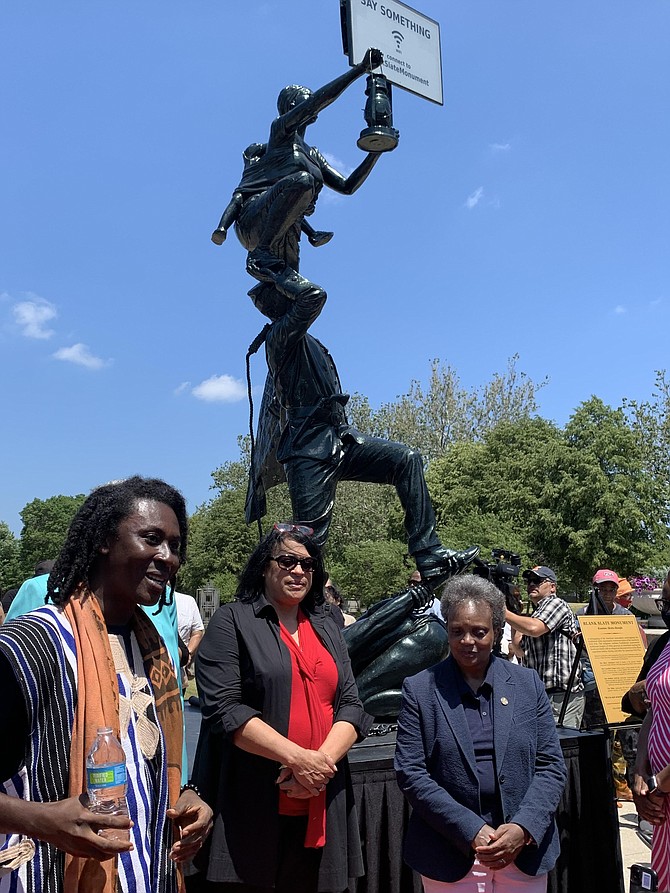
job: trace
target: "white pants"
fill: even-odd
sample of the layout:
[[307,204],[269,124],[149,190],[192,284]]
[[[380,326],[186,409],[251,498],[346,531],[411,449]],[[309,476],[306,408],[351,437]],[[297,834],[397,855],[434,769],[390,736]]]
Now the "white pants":
[[476,858],[470,871],[460,880],[450,883],[435,880],[422,876],[423,885],[425,893],[451,893],[451,891],[461,891],[461,893],[545,893],[547,886],[547,873],[536,876],[530,876],[522,872],[512,863],[497,871],[493,871],[481,865]]

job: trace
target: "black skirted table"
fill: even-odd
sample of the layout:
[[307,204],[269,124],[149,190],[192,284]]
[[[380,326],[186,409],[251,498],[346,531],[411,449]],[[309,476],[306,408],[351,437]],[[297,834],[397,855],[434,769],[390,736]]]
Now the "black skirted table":
[[[548,880],[548,893],[624,893],[623,867],[616,806],[609,755],[608,735],[602,731],[580,733],[570,730],[558,730],[568,771],[566,787],[557,811],[557,820],[561,842],[561,854]],[[422,893],[420,877],[405,865],[402,858],[402,844],[410,810],[396,782],[393,767],[395,733],[380,737],[372,737],[351,749],[349,758],[366,865],[366,876],[350,883],[350,893]],[[206,889],[201,875],[186,878],[188,893],[199,893]]]
[[[566,787],[557,811],[557,820],[561,843],[561,853],[548,881],[548,893],[624,893],[623,866],[607,734],[601,731],[581,733],[566,729],[558,731],[568,772]],[[350,893],[421,893],[421,879],[402,862],[402,843],[409,814],[409,809],[396,783],[393,762],[395,735],[391,733],[381,737],[372,737],[353,748],[349,755],[367,871],[365,876],[352,883]]]

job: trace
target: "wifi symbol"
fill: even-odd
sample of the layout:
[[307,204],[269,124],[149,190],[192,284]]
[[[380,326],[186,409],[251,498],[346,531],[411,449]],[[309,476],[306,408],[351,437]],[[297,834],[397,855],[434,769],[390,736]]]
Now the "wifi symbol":
[[397,30],[393,30],[392,35],[396,42],[396,47],[398,53],[401,49],[401,45],[404,40],[404,35]]

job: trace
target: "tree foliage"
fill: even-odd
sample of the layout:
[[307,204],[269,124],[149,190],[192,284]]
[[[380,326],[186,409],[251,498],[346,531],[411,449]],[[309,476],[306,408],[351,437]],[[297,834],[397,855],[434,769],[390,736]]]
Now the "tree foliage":
[[[625,576],[646,565],[656,556],[667,547],[666,518],[658,489],[645,471],[643,451],[622,411],[612,409],[593,397],[578,408],[564,430],[540,418],[523,419],[515,423],[501,423],[491,430],[481,443],[457,443],[445,457],[432,463],[428,475],[440,530],[449,544],[465,545],[464,534],[480,535],[479,541],[486,549],[503,546],[517,551],[534,563],[548,564],[558,570],[563,588],[586,589],[596,566],[611,566]],[[502,543],[499,536],[510,537]]]
[[71,521],[85,499],[83,493],[76,496],[57,495],[44,499],[35,499],[24,507],[20,514],[23,524],[19,552],[20,565],[23,578],[32,576],[35,564],[40,560],[56,558],[61,550]]
[[517,370],[518,354],[509,359],[505,373],[495,373],[491,380],[482,386],[469,389],[463,387],[454,368],[436,359],[431,362],[430,375],[427,387],[417,380],[412,381],[409,391],[392,402],[384,404],[374,411],[365,397],[356,394],[352,401],[350,414],[355,425],[367,433],[404,443],[420,451],[427,462],[443,455],[450,445],[457,442],[481,440],[487,432],[503,421],[515,421],[535,413],[537,409],[536,394],[547,382],[536,383],[524,373]]
[[329,562],[329,573],[346,597],[356,599],[362,611],[377,600],[401,591],[406,585],[414,566],[407,563],[407,548],[403,542],[396,540],[373,540],[357,538],[349,542],[337,556],[331,551],[332,558]]
[[[568,444],[578,452],[589,456],[594,466],[592,492],[587,495],[591,502],[590,511],[583,507],[579,525],[593,534],[586,542],[584,561],[590,551],[596,558],[596,563],[613,562],[621,574],[629,575],[662,557],[666,563],[670,557],[667,533],[668,515],[665,488],[666,471],[660,478],[649,474],[646,445],[627,421],[623,409],[613,410],[595,396],[578,407],[566,426],[565,433]],[[579,481],[570,481],[572,488],[579,487]]]
[[0,593],[12,587],[18,587],[24,579],[20,569],[19,552],[19,542],[14,535],[8,525],[4,522],[0,522]]
[[666,505],[670,506],[670,476],[668,472],[670,468],[670,385],[665,370],[657,371],[652,397],[647,401],[625,400],[623,407],[642,450],[647,473],[654,479],[662,490]]

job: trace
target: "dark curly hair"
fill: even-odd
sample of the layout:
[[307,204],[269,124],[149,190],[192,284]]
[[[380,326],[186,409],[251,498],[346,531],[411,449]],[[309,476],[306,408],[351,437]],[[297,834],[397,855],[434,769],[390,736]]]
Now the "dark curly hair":
[[[180,566],[186,559],[186,548],[188,525],[185,501],[180,492],[161,480],[134,476],[124,480],[103,485],[93,490],[75,516],[69,528],[65,543],[50,574],[47,585],[47,599],[61,606],[65,605],[72,594],[81,583],[90,586],[89,574],[94,563],[100,554],[100,550],[117,531],[121,521],[133,513],[138,500],[151,500],[165,504],[173,510],[177,518],[180,531],[180,543],[179,552]],[[158,604],[158,611],[171,602],[174,585],[173,580],[168,590],[161,597]]]
[[491,611],[493,629],[496,636],[502,632],[505,622],[505,595],[492,582],[473,574],[450,578],[445,586],[442,595],[440,605],[442,616],[449,627],[449,613],[463,604],[471,602],[477,604],[485,604]]
[[304,546],[310,556],[316,559],[317,563],[312,575],[312,585],[301,606],[309,612],[324,602],[323,591],[326,578],[321,550],[312,537],[306,535],[296,530],[289,532],[281,532],[274,527],[262,540],[251,555],[240,576],[235,596],[241,602],[251,602],[264,592],[264,572],[277,544],[292,540]]

